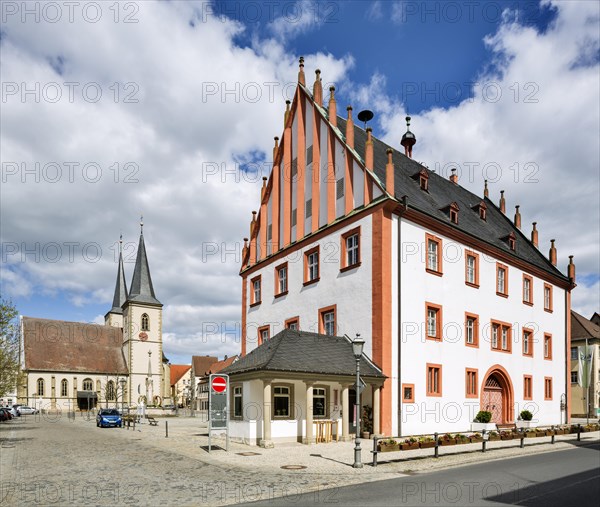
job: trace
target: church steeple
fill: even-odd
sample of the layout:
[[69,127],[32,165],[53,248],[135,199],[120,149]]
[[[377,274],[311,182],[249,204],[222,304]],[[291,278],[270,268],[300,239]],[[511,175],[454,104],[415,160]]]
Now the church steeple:
[[143,218],[140,223],[141,230],[135,266],[129,294],[127,298],[127,302],[136,302],[163,305],[156,299],[151,278],[144,241],[143,230]]
[[122,305],[124,304],[128,297],[122,254],[122,234],[119,241],[119,251],[118,270],[116,283],[112,307],[109,313],[122,314]]

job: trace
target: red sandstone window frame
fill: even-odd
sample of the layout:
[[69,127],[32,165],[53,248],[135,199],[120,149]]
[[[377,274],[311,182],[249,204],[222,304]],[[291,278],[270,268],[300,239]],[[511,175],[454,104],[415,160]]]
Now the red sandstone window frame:
[[[429,397],[442,397],[442,365],[440,364],[426,363],[426,395]],[[437,387],[435,384],[435,374],[437,371]]]
[[[523,274],[522,289],[522,295],[523,303],[530,306],[533,306],[533,277],[527,274]],[[527,299],[526,292],[525,288],[526,282],[527,280],[529,283],[529,295]]]
[[268,335],[267,340],[270,339],[270,327],[269,325],[265,325],[258,328],[257,333],[258,338],[258,342],[257,342],[259,346],[264,343],[265,339],[263,337],[263,332],[266,331]]
[[[467,312],[465,312],[465,346],[475,348],[479,348],[479,315]],[[468,322],[471,318],[474,322],[473,327],[473,343],[468,343],[467,338],[468,340]]]
[[338,323],[337,320],[337,305],[334,304],[320,309],[318,311],[318,324],[319,334],[327,334],[325,331],[325,315],[333,312],[333,320],[334,332],[332,336],[336,336],[337,334]]
[[[442,239],[436,236],[426,233],[425,236],[425,264],[426,272],[433,274],[437,276],[443,276],[443,264],[442,260],[443,244]],[[430,242],[437,244],[436,257],[436,265],[435,269],[430,268],[429,259],[429,246]]]
[[[341,243],[341,260],[340,272],[342,272],[356,268],[361,265],[361,230],[360,226],[359,226],[342,234],[340,239]],[[355,235],[358,237],[357,252],[357,261],[352,264],[348,264],[348,255],[347,240]]]
[[[321,246],[317,245],[304,252],[303,260],[304,264],[304,281],[303,285],[306,286],[311,284],[316,283],[320,280],[320,260],[320,247]],[[309,266],[309,257],[315,253],[317,254],[317,276],[311,280],[309,277],[310,273]]]
[[[465,250],[465,284],[471,287],[479,288],[479,254],[469,250]],[[474,265],[473,282],[469,281],[469,257],[474,258],[475,260]]]
[[544,377],[544,399],[545,401],[552,400],[553,398],[553,381],[552,377]]
[[[415,401],[415,385],[410,383],[403,383],[402,386],[402,402],[405,403],[414,403]],[[406,389],[410,389],[411,396],[409,397],[406,396]]]
[[526,400],[532,400],[533,398],[532,394],[533,394],[533,379],[532,375],[524,375],[523,378],[523,399]]
[[553,356],[552,343],[552,334],[548,333],[544,333],[544,343],[543,341],[544,352],[543,352],[545,361],[546,360],[550,360],[551,361]]
[[299,316],[295,316],[286,320],[285,321],[284,325],[285,329],[290,329],[290,325],[292,324],[296,324],[296,330],[300,331],[300,320]]
[[478,369],[472,368],[465,368],[465,398],[479,398],[478,379]]
[[[274,290],[275,298],[277,298],[288,294],[289,282],[289,275],[288,262],[283,262],[285,263],[280,264],[274,268],[275,270],[274,275],[275,285]],[[281,281],[280,272],[283,269],[285,269],[286,276],[285,281],[285,290],[281,292],[280,281]]]
[[[496,265],[496,295],[507,298],[508,296],[509,285],[508,282],[509,269],[507,265],[497,262]],[[501,270],[504,271],[504,277],[502,291],[501,288],[499,285],[500,279],[500,274]]]
[[[256,306],[262,303],[262,276],[258,275],[250,280],[250,307]],[[257,302],[255,291],[255,282],[259,282],[259,294],[260,298]]]
[[[544,289],[543,293],[544,303],[544,310],[547,312],[552,313],[553,311],[553,286],[547,283],[544,283]],[[546,299],[546,295],[548,292],[548,302]]]
[[[425,302],[425,329],[426,339],[436,341],[442,341],[443,319],[443,307],[439,305],[429,302]],[[435,328],[436,336],[429,335],[429,312],[430,310],[434,311],[436,316]]]
[[[490,340],[491,350],[504,353],[512,353],[512,325],[509,323],[496,320],[492,319],[490,329]],[[502,343],[502,333],[503,329],[507,329],[507,349],[503,348]],[[494,331],[495,326],[498,326],[499,334],[498,332],[497,338],[496,347],[494,347],[492,334]]]
[[[534,356],[534,339],[533,341],[534,334],[534,330],[530,328],[522,327],[522,356],[533,358]],[[528,351],[525,350],[525,346],[526,340],[525,341],[526,333],[530,334],[529,335],[529,339],[527,340],[528,344]]]

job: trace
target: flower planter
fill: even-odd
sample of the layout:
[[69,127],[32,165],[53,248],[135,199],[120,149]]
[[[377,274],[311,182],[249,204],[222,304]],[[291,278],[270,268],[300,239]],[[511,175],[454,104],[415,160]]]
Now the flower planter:
[[418,442],[415,442],[411,443],[404,443],[400,444],[400,449],[404,451],[406,450],[410,450],[419,449],[419,444]]
[[473,432],[482,432],[483,430],[490,431],[496,430],[496,423],[483,423],[473,422],[470,426],[470,431]]
[[488,440],[491,441],[498,441],[500,440],[500,436],[498,435],[490,435]]
[[456,441],[457,445],[467,444],[470,443],[470,439],[468,438],[464,438],[460,439],[457,439]]
[[513,434],[509,434],[507,435],[501,435],[500,438],[502,440],[511,440],[515,438]]
[[538,436],[539,435],[535,432],[526,432],[525,435],[526,438],[533,438]]
[[442,446],[456,445],[457,443],[458,442],[454,439],[449,439],[451,440],[441,440],[439,441],[439,445]]
[[378,452],[389,452],[396,451],[400,450],[400,444],[395,444],[387,445],[381,444],[379,445],[378,446]]
[[435,441],[431,441],[429,442],[420,442],[419,445],[421,449],[431,448],[435,447]]
[[470,437],[469,439],[471,443],[481,443],[483,440],[483,438],[481,437]]

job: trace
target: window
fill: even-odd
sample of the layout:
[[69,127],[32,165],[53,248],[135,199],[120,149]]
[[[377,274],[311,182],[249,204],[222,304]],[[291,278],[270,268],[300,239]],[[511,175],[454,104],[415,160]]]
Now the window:
[[511,234],[508,238],[508,240],[509,248],[513,251],[517,250],[516,249],[516,239],[512,233]]
[[334,305],[329,307],[323,308],[319,310],[319,333],[334,336],[336,335],[337,328],[336,325],[336,305]]
[[474,369],[466,368],[466,384],[465,388],[466,394],[466,398],[478,398],[478,370]]
[[544,310],[550,312],[554,311],[553,310],[553,295],[552,286],[546,283],[544,285]]
[[553,359],[552,358],[552,335],[550,334],[544,334],[544,359],[549,360]]
[[61,396],[63,397],[67,397],[68,395],[68,381],[65,379],[64,378],[61,382]]
[[317,246],[305,252],[304,259],[304,285],[312,284],[319,280],[319,247]]
[[532,376],[528,375],[524,375],[523,386],[523,396],[524,400],[532,400]]
[[527,328],[523,328],[522,333],[522,352],[524,356],[533,357],[533,331]]
[[233,418],[238,419],[243,419],[243,405],[242,386],[233,386]]
[[440,341],[442,340],[442,307],[431,303],[426,303],[426,338],[429,339]]
[[115,384],[112,380],[107,383],[106,390],[106,400],[109,401],[115,401],[116,397],[115,386]]
[[552,400],[553,396],[552,383],[552,378],[550,377],[545,377],[544,380],[544,399],[547,400]]
[[570,373],[571,379],[571,383],[576,384],[578,383],[578,372],[576,371],[571,371]]
[[300,329],[299,322],[299,317],[294,317],[285,321],[285,328],[288,329],[292,330],[296,330],[296,331]]
[[423,169],[419,174],[419,180],[420,188],[425,191],[428,191],[428,175]]
[[251,280],[252,289],[251,294],[251,305],[249,306],[257,305],[261,303],[261,276],[257,276]]
[[40,378],[37,381],[37,395],[40,396],[44,396],[44,390],[45,386],[44,379]]
[[144,331],[149,331],[149,316],[145,313],[144,313],[141,318],[141,330]]
[[512,336],[512,329],[510,324],[496,321],[492,321],[491,326],[491,346],[492,350],[511,353],[512,348],[511,338]]
[[402,401],[405,403],[414,403],[414,384],[402,384]]
[[360,226],[347,232],[341,236],[341,248],[342,252],[341,261],[341,271],[354,268],[360,266]]
[[268,325],[267,326],[263,326],[258,328],[258,345],[260,345],[265,342],[270,338],[270,329]]
[[326,388],[313,388],[313,417],[318,418],[322,418],[326,417]]
[[291,412],[291,388],[287,386],[273,386],[273,412],[272,416],[275,418],[288,418],[292,417]]
[[438,275],[442,275],[442,260],[441,256],[442,248],[442,240],[436,237],[426,233],[426,247],[427,251],[426,268],[427,272]]
[[426,367],[427,369],[427,396],[442,396],[442,366],[438,364],[430,364],[428,363]]
[[531,276],[523,274],[523,303],[529,305],[533,305],[533,292],[532,294],[533,286],[533,279]]
[[508,297],[508,267],[502,264],[497,263],[497,281],[496,285],[497,291],[497,295],[504,297]]
[[275,278],[276,282],[275,291],[275,297],[283,296],[288,293],[288,267],[287,262],[281,265],[280,265],[275,268]]
[[483,201],[482,201],[479,206],[479,218],[485,221],[486,219],[486,215],[487,207]]
[[475,287],[479,287],[479,255],[473,252],[467,251],[465,259],[465,284]]
[[478,316],[474,314],[465,313],[465,343],[467,346],[478,347],[478,335],[479,331]]
[[578,352],[577,347],[571,347],[571,360],[578,360]]
[[455,224],[458,224],[459,207],[458,206],[454,201],[450,206],[449,210],[449,214],[451,222]]
[[93,391],[93,382],[91,379],[87,378],[85,380],[84,378],[82,385],[82,389],[85,391]]

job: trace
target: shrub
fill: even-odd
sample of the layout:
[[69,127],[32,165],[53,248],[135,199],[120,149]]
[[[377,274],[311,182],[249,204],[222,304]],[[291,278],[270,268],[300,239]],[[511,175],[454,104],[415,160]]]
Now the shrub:
[[475,422],[484,423],[488,423],[490,422],[492,417],[492,413],[488,411],[479,411],[476,416],[475,418]]
[[531,421],[533,417],[533,414],[528,410],[524,410],[520,412],[520,418],[524,421]]

